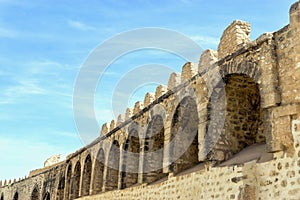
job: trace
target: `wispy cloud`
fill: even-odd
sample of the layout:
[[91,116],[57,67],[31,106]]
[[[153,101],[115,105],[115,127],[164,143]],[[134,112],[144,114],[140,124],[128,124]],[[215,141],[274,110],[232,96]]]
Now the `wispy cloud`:
[[49,75],[60,70],[71,70],[75,68],[70,66],[69,65],[60,63],[52,60],[46,59],[41,59],[39,60],[35,60],[28,63],[26,65],[29,69],[31,74],[42,74]]
[[65,137],[70,138],[78,138],[78,135],[74,132],[60,131],[51,131],[51,135],[55,135],[57,138],[57,136],[67,138]]
[[[5,176],[2,172],[0,179],[16,178],[23,177],[29,173],[29,171],[35,169],[43,167],[43,162],[49,157],[56,154],[60,154],[64,155],[61,158],[63,159],[66,154],[68,150],[62,146],[58,146],[54,144],[51,144],[47,141],[38,141],[27,134],[26,137],[19,136],[18,139],[16,136],[12,137],[4,133],[0,133],[0,150],[3,154],[2,153],[1,159],[11,161],[6,164],[0,166],[0,171],[6,171]],[[33,159],[28,159],[29,154]]]
[[2,27],[0,27],[0,38],[15,38],[17,34],[16,31],[12,30],[13,29],[9,29]]
[[31,80],[24,80],[18,82],[18,85],[12,86],[5,89],[4,94],[5,96],[10,97],[22,96],[27,95],[31,95],[46,94],[47,91],[39,86],[38,84]]
[[87,31],[94,30],[97,28],[88,25],[82,22],[73,20],[69,20],[68,23],[69,26],[76,29],[83,31]]
[[189,37],[200,45],[206,46],[210,46],[217,47],[219,43],[219,38],[217,37],[207,36],[197,35],[193,35],[195,36],[191,36]]

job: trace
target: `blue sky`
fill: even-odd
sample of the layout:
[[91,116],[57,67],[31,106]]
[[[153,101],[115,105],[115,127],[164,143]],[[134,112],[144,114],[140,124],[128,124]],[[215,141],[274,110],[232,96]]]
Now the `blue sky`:
[[[223,30],[236,18],[250,22],[252,26],[251,39],[256,39],[261,33],[275,31],[288,24],[290,5],[296,0],[256,0],[242,1],[234,0],[214,1],[195,1],[191,0],[171,1],[98,1],[94,0],[86,1],[73,0],[69,1],[50,1],[42,0],[38,1],[0,0],[0,153],[0,180],[23,177],[31,170],[42,167],[44,160],[52,155],[59,154],[63,157],[84,145],[77,133],[73,118],[72,103],[72,97],[74,85],[80,67],[92,50],[104,41],[122,32],[138,28],[149,27],[165,28],[177,31],[193,39],[204,49],[216,49]],[[99,124],[110,121],[113,116],[111,109],[111,101],[114,88],[125,73],[145,63],[158,63],[169,66],[179,73],[185,60],[166,52],[155,50],[142,50],[122,57],[112,64],[99,86],[95,95],[95,108]],[[150,83],[133,92],[133,96],[127,104],[131,107],[136,100],[143,100],[145,90],[153,90],[158,83]],[[93,133],[95,137],[99,134]]]

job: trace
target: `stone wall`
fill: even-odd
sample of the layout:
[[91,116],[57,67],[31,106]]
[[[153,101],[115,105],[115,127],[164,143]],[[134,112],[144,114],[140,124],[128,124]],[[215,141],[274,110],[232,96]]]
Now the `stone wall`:
[[300,9],[298,1],[290,9],[290,24],[277,32],[264,34],[254,41],[249,40],[250,26],[247,22],[235,21],[224,31],[217,52],[210,50],[203,51],[198,65],[188,62],[183,66],[181,74],[172,73],[167,86],[158,86],[154,94],[147,93],[143,102],[136,102],[134,108],[126,110],[124,117],[120,115],[117,120],[103,125],[100,136],[90,144],[76,151],[60,163],[30,172],[29,178],[2,184],[0,188],[0,200],[13,199],[53,199],[57,200],[66,199],[216,199],[300,199],[300,177],[299,161],[300,151],[299,143],[300,135],[300,80]]

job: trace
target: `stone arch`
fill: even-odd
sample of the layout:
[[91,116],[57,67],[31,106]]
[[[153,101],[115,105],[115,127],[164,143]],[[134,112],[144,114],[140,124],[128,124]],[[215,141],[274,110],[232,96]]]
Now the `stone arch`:
[[198,126],[199,120],[196,101],[191,96],[185,96],[181,101],[177,107],[174,114],[172,119],[171,132],[171,139],[169,144],[170,146],[170,157],[171,161],[173,161],[170,167],[170,171],[176,174],[184,170],[192,167],[199,163],[198,158],[199,149],[198,136]]
[[64,176],[60,176],[58,185],[56,195],[56,200],[63,200],[64,198],[65,181],[65,177]]
[[31,200],[39,200],[39,190],[37,185],[36,185],[33,190],[31,194]]
[[64,195],[66,200],[69,200],[70,198],[71,185],[72,171],[72,166],[71,162],[70,162],[67,168],[66,174],[65,187],[65,195]]
[[155,115],[149,123],[147,129],[145,138],[144,143],[144,147],[143,170],[143,182],[150,183],[160,179],[168,175],[163,173],[163,168],[164,146],[164,120],[162,116],[160,115]]
[[[209,121],[207,131],[205,138],[205,146],[209,149],[213,149],[208,153],[208,158],[211,159],[221,161],[226,160],[246,147],[256,143],[265,143],[265,137],[261,128],[262,124],[261,115],[261,100],[259,86],[252,78],[245,74],[239,74],[235,73],[226,75],[223,79],[225,86],[217,92],[213,90],[213,92],[208,105]],[[225,120],[223,124],[218,124],[219,118],[224,118]],[[213,108],[215,112],[210,112]]]
[[73,175],[72,179],[71,190],[71,199],[74,199],[79,197],[80,184],[81,172],[81,166],[80,161],[77,161],[76,165],[75,166]]
[[120,146],[118,141],[116,140],[114,140],[111,146],[108,157],[107,164],[107,170],[105,186],[105,190],[108,191],[118,189],[119,168],[120,156]]
[[105,154],[103,148],[100,148],[97,154],[96,161],[95,159],[94,171],[93,194],[97,194],[101,192],[102,192],[104,178],[105,158]]
[[48,192],[46,192],[43,198],[43,200],[50,200],[51,198],[50,197],[50,193]]
[[129,187],[138,183],[139,162],[140,154],[140,140],[138,128],[138,124],[134,122],[129,126],[128,131],[128,137],[127,137],[123,146],[123,157],[122,170],[121,175],[122,173],[121,180],[121,188],[124,188]]
[[90,154],[89,153],[86,157],[84,164],[83,174],[82,183],[82,191],[81,196],[85,196],[90,194],[90,189],[92,168],[92,162]]
[[1,200],[4,200],[4,194],[2,192],[1,196]]
[[14,193],[13,200],[18,200],[19,199],[18,195],[19,196],[17,191]]
[[262,71],[258,63],[252,60],[244,60],[240,62],[238,62],[232,61],[222,65],[219,71],[222,78],[225,79],[228,75],[235,74],[242,74],[249,77],[250,78],[255,82],[258,82],[260,79],[261,81]]

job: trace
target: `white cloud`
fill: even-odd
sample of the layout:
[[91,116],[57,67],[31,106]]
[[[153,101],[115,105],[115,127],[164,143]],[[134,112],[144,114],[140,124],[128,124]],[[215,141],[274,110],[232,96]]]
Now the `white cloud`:
[[21,80],[23,81],[18,81],[18,85],[14,86],[11,86],[5,89],[4,94],[5,96],[10,97],[15,97],[27,95],[31,95],[46,94],[47,92],[46,90],[42,88],[32,80]]
[[16,31],[9,29],[1,27],[0,28],[0,38],[15,38],[17,35]]
[[[57,146],[48,142],[36,141],[38,140],[28,137],[24,137],[20,136],[19,138],[9,136],[0,132],[0,150],[2,153],[1,158],[1,162],[8,164],[4,165],[0,165],[0,172],[7,172],[1,174],[1,179],[16,178],[24,177],[26,175],[32,170],[43,167],[43,162],[49,157],[53,155],[60,154],[66,155],[67,148]],[[63,155],[60,159],[64,159]]]
[[110,120],[117,119],[117,118],[118,117],[113,115],[117,113],[112,113],[114,112],[110,109],[96,109],[96,114],[97,120],[103,123],[107,123],[106,122],[110,123],[112,121]]
[[195,36],[191,36],[189,37],[200,45],[209,46],[213,46],[217,47],[219,43],[219,38],[215,37],[209,36],[193,35]]
[[76,29],[83,31],[95,30],[95,27],[93,27],[83,23],[83,22],[73,20],[69,20],[68,23],[69,26]]
[[55,135],[55,137],[56,137],[60,136],[58,137],[69,138],[78,138],[78,134],[77,134],[74,132],[60,131],[51,131],[51,135]]
[[[55,148],[46,143],[36,142],[29,140],[21,140],[14,138],[9,138],[2,135],[0,142],[0,149],[3,154],[1,158],[3,162],[10,160],[9,166],[4,165],[0,167],[1,171],[6,170],[7,173],[5,178],[18,178],[28,174],[30,170],[42,167],[42,162],[49,156],[50,152],[55,150]],[[6,167],[13,168],[14,173],[16,174],[8,173],[12,170],[7,170]],[[29,154],[33,159],[29,165],[28,158]],[[13,154],[13,158],[9,158],[12,156]],[[3,176],[5,174],[0,174]],[[23,167],[26,166],[26,168]]]

